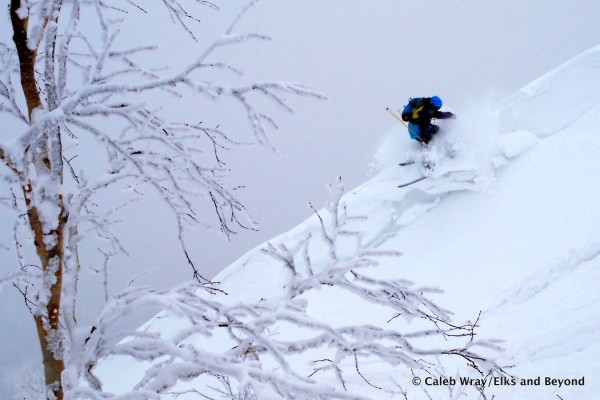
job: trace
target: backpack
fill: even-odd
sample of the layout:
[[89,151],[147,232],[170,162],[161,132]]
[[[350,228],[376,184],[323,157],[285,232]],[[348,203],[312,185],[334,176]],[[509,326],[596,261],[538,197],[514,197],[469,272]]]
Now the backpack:
[[408,104],[404,108],[402,112],[402,120],[409,122],[418,123],[419,119],[419,112],[424,108],[425,98],[410,98]]

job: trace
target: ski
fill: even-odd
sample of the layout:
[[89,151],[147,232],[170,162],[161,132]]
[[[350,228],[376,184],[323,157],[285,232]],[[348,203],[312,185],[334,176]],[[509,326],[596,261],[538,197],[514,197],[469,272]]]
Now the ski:
[[410,165],[415,164],[415,161],[413,160],[410,161],[402,162],[397,165],[402,166],[406,166]]
[[424,177],[417,178],[417,179],[404,184],[398,185],[398,188],[401,188],[406,187],[423,180],[427,178],[429,176],[422,176]]

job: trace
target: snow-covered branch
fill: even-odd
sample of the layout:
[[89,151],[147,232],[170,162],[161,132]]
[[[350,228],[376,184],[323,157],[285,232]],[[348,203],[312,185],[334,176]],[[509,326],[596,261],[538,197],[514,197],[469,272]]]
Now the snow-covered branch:
[[6,113],[10,114],[24,122],[27,122],[27,118],[19,106],[16,99],[16,90],[13,81],[13,75],[18,67],[16,52],[12,49],[1,42],[0,44],[0,113]]
[[[374,384],[369,376],[375,371],[403,368],[408,374],[420,369],[438,377],[444,369],[444,358],[461,363],[476,374],[503,373],[494,363],[477,352],[478,348],[499,349],[493,342],[475,339],[476,323],[455,324],[448,313],[427,297],[439,292],[437,288],[419,287],[403,279],[385,280],[369,276],[368,271],[377,266],[380,259],[400,256],[399,252],[378,249],[389,237],[366,244],[358,223],[365,217],[349,215],[343,200],[343,189],[340,183],[331,187],[331,200],[323,210],[317,213],[315,224],[305,234],[265,245],[263,253],[271,259],[271,268],[282,268],[288,277],[279,291],[266,301],[229,304],[225,297],[206,295],[196,284],[185,285],[176,290],[158,294],[133,289],[110,301],[95,325],[93,349],[86,353],[95,355],[88,362],[99,381],[110,379],[111,355],[150,364],[143,375],[124,396],[136,396],[149,390],[175,396],[193,393],[209,398],[214,390],[234,400],[238,396],[279,398],[362,399],[369,390],[398,393],[396,386]],[[315,293],[334,291],[338,303],[370,310],[382,320],[360,325],[320,317],[319,309],[328,305],[316,303]],[[139,330],[115,333],[111,326],[117,326],[120,318],[146,303],[156,303],[165,310]],[[365,387],[357,392],[347,389],[350,383]],[[219,381],[228,390],[214,389]]]

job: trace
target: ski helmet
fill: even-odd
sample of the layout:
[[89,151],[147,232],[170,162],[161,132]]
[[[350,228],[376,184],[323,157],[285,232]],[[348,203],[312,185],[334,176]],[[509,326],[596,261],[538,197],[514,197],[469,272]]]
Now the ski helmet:
[[438,108],[441,108],[442,106],[442,102],[441,98],[437,96],[433,96],[431,99],[431,103]]

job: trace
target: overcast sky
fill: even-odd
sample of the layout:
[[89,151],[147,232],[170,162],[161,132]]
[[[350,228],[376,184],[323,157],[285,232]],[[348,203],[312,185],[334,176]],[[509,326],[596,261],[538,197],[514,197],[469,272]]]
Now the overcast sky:
[[[222,55],[243,70],[249,79],[299,81],[327,96],[329,100],[293,99],[296,116],[276,113],[280,129],[270,137],[278,155],[269,149],[254,147],[233,149],[225,158],[232,170],[230,181],[246,187],[238,194],[259,225],[259,232],[242,231],[229,242],[208,232],[196,231],[188,235],[188,240],[206,276],[213,276],[253,247],[294,226],[310,215],[309,201],[319,208],[326,199],[325,186],[340,175],[349,190],[372,176],[371,157],[387,132],[399,124],[385,112],[386,107],[401,108],[409,97],[439,95],[459,116],[473,104],[493,96],[499,100],[577,54],[600,43],[600,1],[520,0],[454,1],[450,2],[379,0],[261,0],[241,21],[235,31],[261,33],[273,37],[271,42],[253,43]],[[136,240],[129,243],[132,255],[128,262],[161,267],[153,281],[171,285],[190,278],[189,267],[171,262],[182,258],[163,248],[163,239],[159,233],[164,215],[149,215],[133,210],[129,233]],[[32,321],[21,300],[10,287],[0,293],[0,359],[25,365],[36,351]],[[218,31],[245,2],[229,0],[219,13],[208,9],[203,20]],[[140,27],[137,34],[168,36],[174,29],[167,23]],[[172,51],[199,52],[202,46],[189,44],[181,48],[178,43],[171,43]],[[0,375],[0,397],[6,393],[8,382]],[[244,119],[232,129],[247,130]],[[239,115],[238,110],[228,110],[223,115],[227,126],[230,111]],[[14,256],[3,254],[1,258],[10,261]],[[198,109],[198,119],[203,119],[202,109]],[[8,272],[5,264],[0,273]]]

